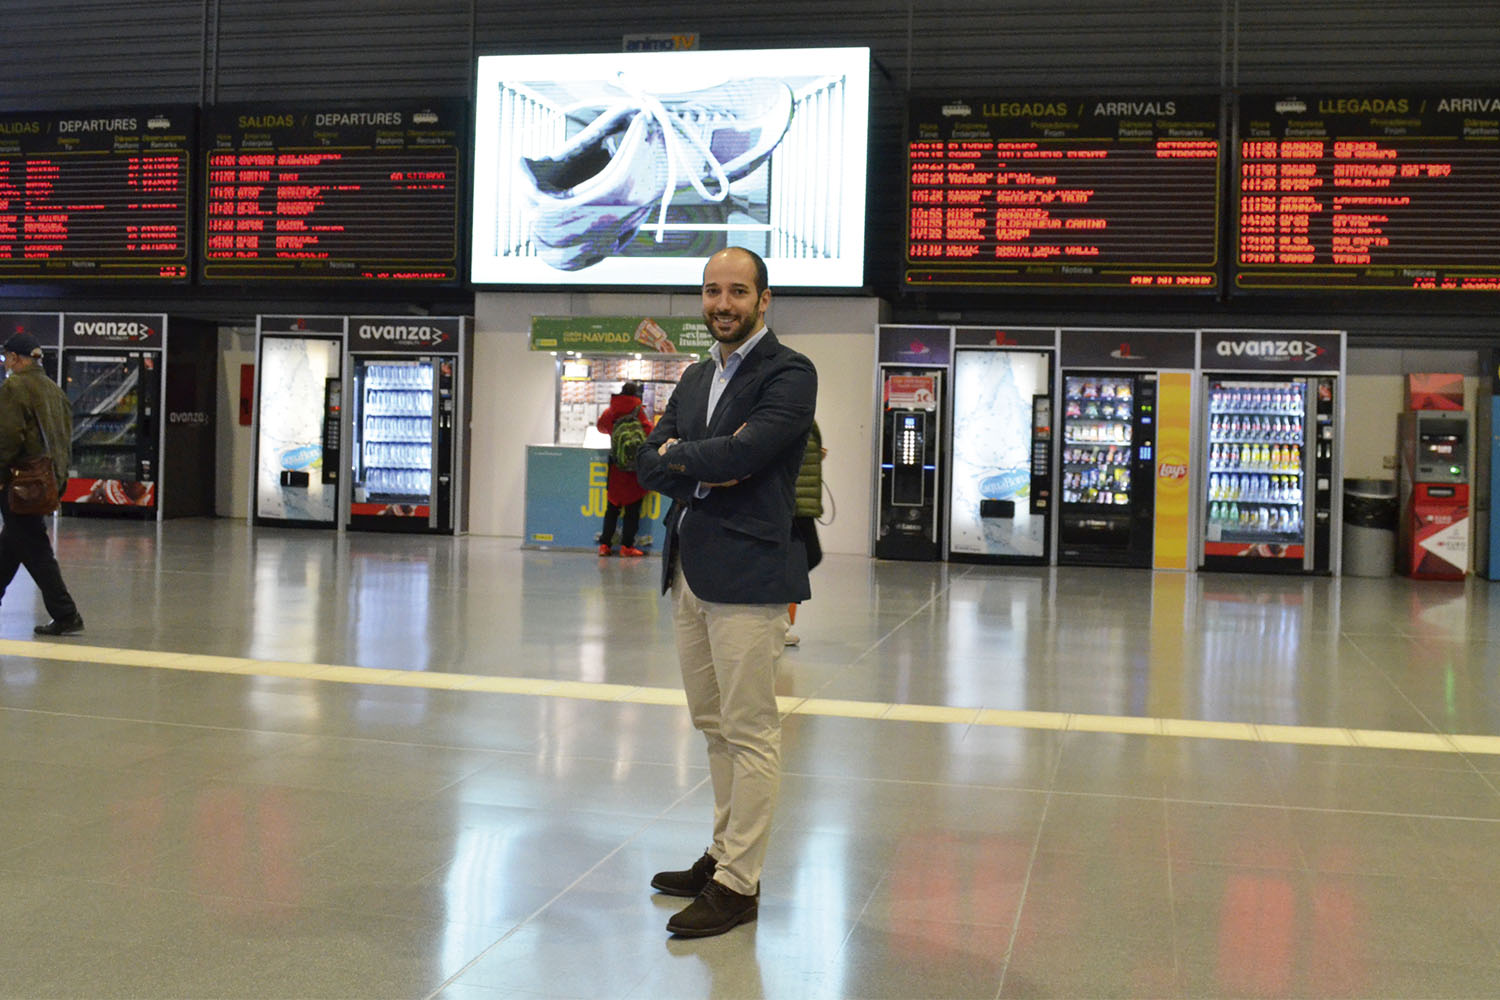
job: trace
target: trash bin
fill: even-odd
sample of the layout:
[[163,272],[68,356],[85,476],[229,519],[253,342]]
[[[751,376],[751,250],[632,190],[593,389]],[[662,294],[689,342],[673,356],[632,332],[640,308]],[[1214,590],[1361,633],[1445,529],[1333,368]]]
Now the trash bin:
[[1342,570],[1345,575],[1365,577],[1380,577],[1394,575],[1396,566],[1396,536],[1399,512],[1397,488],[1394,480],[1350,478],[1344,481],[1342,545]]

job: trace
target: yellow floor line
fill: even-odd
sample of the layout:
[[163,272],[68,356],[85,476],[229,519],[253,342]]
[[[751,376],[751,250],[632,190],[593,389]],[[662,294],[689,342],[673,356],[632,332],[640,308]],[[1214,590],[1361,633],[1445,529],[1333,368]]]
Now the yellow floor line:
[[[892,721],[1124,735],[1157,735],[1174,738],[1233,740],[1309,746],[1330,746],[1500,756],[1500,735],[1447,734],[1055,712],[944,706],[784,696],[777,699],[784,714]],[[0,656],[188,671],[267,676],[337,683],[398,686],[670,706],[686,705],[681,689],[564,680],[417,671],[88,646],[70,642],[0,641]]]

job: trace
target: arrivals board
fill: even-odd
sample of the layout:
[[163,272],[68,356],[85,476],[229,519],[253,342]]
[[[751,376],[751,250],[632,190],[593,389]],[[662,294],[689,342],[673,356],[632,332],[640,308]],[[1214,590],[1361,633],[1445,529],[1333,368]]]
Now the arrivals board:
[[462,101],[350,106],[295,104],[217,105],[204,113],[204,220],[199,254],[202,280],[209,283],[314,280],[373,280],[410,283],[455,283],[460,275],[461,148],[467,111]]
[[1220,286],[1219,237],[1222,113],[1218,96],[1164,97],[1145,98],[983,98],[913,100],[908,133],[906,288],[985,290],[1139,290],[1155,292],[1216,292]]
[[1487,97],[1469,93],[1389,93],[1381,95],[1248,96],[1240,98],[1235,166],[1235,289],[1253,291],[1404,290],[1500,291],[1500,92]]
[[98,110],[84,112],[0,113],[0,281],[45,282],[64,280],[186,282],[190,275],[190,159],[195,143],[195,111],[178,107]]

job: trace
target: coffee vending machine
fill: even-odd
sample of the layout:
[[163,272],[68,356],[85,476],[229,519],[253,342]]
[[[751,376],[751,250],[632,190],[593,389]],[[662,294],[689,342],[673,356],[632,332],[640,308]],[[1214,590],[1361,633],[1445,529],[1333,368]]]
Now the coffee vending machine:
[[951,354],[951,327],[882,327],[879,332],[878,402],[879,454],[877,508],[873,523],[875,558],[932,562],[941,558],[942,483],[940,474],[947,361]]

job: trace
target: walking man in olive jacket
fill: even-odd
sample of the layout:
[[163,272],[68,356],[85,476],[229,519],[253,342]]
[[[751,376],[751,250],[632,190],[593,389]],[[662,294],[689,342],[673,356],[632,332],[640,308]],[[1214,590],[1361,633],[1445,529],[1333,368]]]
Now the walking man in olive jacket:
[[72,423],[71,408],[65,393],[46,374],[39,363],[43,352],[35,336],[19,331],[4,342],[4,365],[7,375],[0,387],[0,520],[0,596],[11,583],[19,567],[24,566],[37,585],[52,620],[33,629],[39,635],[67,635],[83,631],[83,620],[62,578],[43,516],[14,514],[9,508],[8,495],[10,468],[16,462],[45,453],[51,457],[61,492],[65,484],[71,454]]

